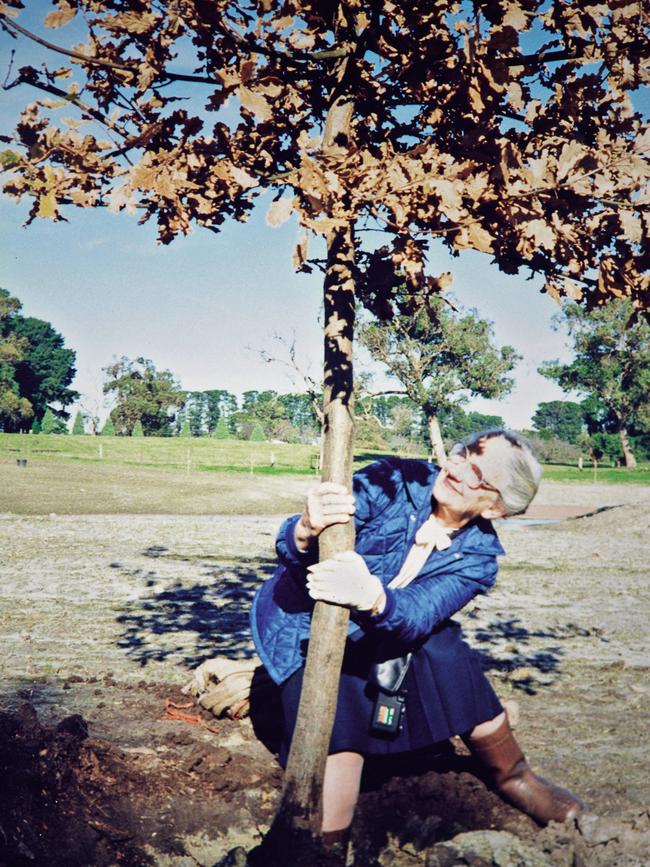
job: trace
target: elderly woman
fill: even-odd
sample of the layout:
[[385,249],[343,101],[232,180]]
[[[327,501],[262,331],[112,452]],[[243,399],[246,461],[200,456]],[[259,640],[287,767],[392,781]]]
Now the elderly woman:
[[[303,514],[287,519],[280,530],[276,546],[280,564],[273,577],[258,590],[251,615],[256,648],[269,674],[281,687],[285,739],[280,759],[285,763],[295,724],[314,598],[350,608],[351,620],[341,676],[337,709],[325,774],[323,798],[323,842],[330,846],[345,841],[358,795],[364,756],[411,751],[460,734],[472,753],[481,759],[500,795],[542,824],[573,818],[583,806],[574,795],[534,775],[513,736],[501,704],[482,671],[478,657],[461,638],[460,626],[449,618],[476,595],[492,588],[497,572],[497,556],[504,553],[490,520],[523,512],[536,493],[542,470],[524,441],[507,430],[493,430],[478,434],[453,449],[442,470],[424,461],[390,458],[372,464],[354,475],[353,496],[340,485],[325,482],[310,490]],[[350,520],[353,514],[356,526],[356,550],[317,564],[317,537],[325,527]],[[398,659],[404,688],[384,705],[377,681],[378,664]],[[392,726],[403,705],[401,724]],[[404,674],[405,654],[410,661]]]

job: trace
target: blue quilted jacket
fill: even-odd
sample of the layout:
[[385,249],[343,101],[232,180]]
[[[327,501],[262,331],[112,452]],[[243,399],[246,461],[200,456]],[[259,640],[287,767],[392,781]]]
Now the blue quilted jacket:
[[[434,551],[417,577],[406,587],[387,591],[387,604],[380,616],[354,613],[348,630],[352,639],[359,630],[393,638],[402,643],[415,645],[429,635],[436,626],[466,605],[476,594],[485,592],[493,586],[498,568],[496,556],[504,553],[491,522],[476,518],[453,536],[451,546],[443,551]],[[356,499],[356,550],[365,560],[369,569],[386,586],[399,571],[414,541],[416,532],[432,511],[432,487],[439,470],[428,462],[390,458],[371,464],[354,475],[353,488]],[[251,610],[251,627],[257,651],[271,677],[281,684],[303,664],[314,603],[305,587],[306,567],[317,560],[317,542],[305,553],[296,548],[293,530],[300,516],[295,515],[281,525],[276,544],[279,564],[272,577],[258,589]]]

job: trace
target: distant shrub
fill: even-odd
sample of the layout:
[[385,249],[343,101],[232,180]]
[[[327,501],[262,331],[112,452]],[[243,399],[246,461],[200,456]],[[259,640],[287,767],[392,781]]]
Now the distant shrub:
[[67,429],[64,422],[56,417],[48,406],[40,422],[41,433],[46,434],[67,434]]
[[182,427],[179,433],[179,437],[191,437],[192,433],[189,419],[187,417],[183,423]]
[[358,448],[363,448],[375,450],[387,450],[388,444],[385,431],[378,419],[372,418],[361,418],[357,417],[355,420],[355,446]]
[[266,441],[266,438],[264,430],[260,423],[256,423],[253,428],[249,438],[250,441],[261,442]]
[[144,432],[141,420],[139,418],[135,423],[132,430],[131,435],[133,437],[144,437]]
[[300,433],[288,420],[282,419],[274,423],[271,433],[271,439],[289,443],[296,443],[300,442]]
[[226,418],[224,416],[220,416],[213,434],[214,437],[220,439],[227,439],[231,438],[231,435]]
[[82,412],[78,411],[75,417],[72,432],[73,435],[85,435],[84,417]]
[[101,430],[100,435],[105,436],[115,436],[115,430],[110,414],[107,418],[103,427]]
[[583,453],[579,446],[569,443],[553,435],[549,435],[540,436],[529,431],[523,432],[539,460],[543,463],[572,464],[576,464]]
[[37,434],[41,432],[41,427],[39,419],[35,416],[31,426],[31,433],[33,434]]

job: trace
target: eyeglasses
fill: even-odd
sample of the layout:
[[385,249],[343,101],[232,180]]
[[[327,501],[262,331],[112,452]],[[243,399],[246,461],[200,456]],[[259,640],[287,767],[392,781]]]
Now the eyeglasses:
[[462,474],[464,482],[470,490],[476,490],[483,489],[499,493],[499,489],[485,480],[479,467],[474,463],[469,460],[470,455],[470,451],[466,445],[460,444],[456,444],[450,452],[448,459],[454,466],[453,472],[457,474]]

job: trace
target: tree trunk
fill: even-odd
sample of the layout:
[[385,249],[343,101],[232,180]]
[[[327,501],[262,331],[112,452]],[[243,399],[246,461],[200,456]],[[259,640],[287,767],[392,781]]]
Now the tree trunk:
[[[270,856],[283,865],[323,863],[317,844],[321,826],[323,778],[337,702],[339,680],[349,619],[349,610],[317,601],[312,619],[310,637],[298,715],[285,775],[282,802],[269,837]],[[355,311],[355,243],[352,223],[328,235],[328,253],[324,289],[324,415],[322,461],[322,480],[337,482],[351,489],[354,420],[352,351]],[[324,137],[324,149],[335,155],[343,149],[339,146],[348,134],[352,110],[351,104],[342,100],[330,109]],[[328,528],[319,536],[319,554],[321,561],[354,547],[354,525],[353,521]]]
[[437,415],[427,413],[427,420],[433,459],[440,467],[446,460],[446,453],[442,438],[440,427]]
[[626,428],[621,428],[619,432],[620,440],[625,462],[625,467],[631,469],[636,468],[637,462],[629,444],[628,433]]

